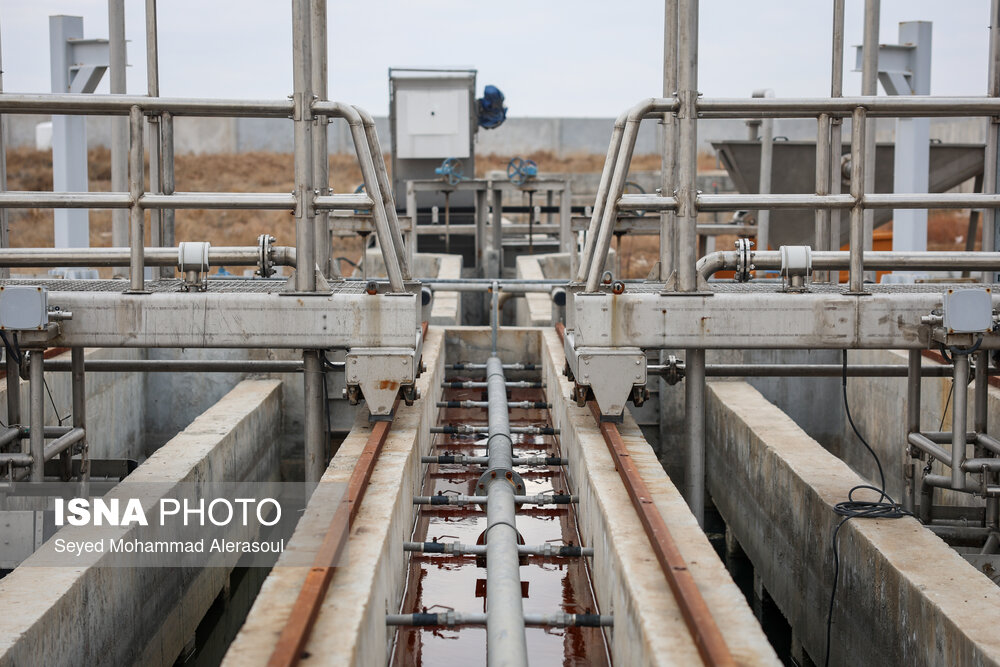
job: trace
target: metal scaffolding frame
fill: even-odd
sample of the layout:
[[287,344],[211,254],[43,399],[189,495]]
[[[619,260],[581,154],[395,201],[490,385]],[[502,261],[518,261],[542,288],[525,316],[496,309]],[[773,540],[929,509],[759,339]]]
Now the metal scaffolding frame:
[[[666,0],[663,97],[643,100],[621,114],[615,122],[579,266],[568,291],[566,353],[579,398],[593,391],[605,419],[617,419],[627,397],[642,399],[646,377],[642,372],[614,387],[592,385],[586,376],[607,377],[598,370],[651,350],[685,349],[687,476],[684,492],[696,516],[702,518],[704,497],[704,440],[705,348],[924,349],[939,344],[984,350],[1000,348],[1000,338],[989,327],[978,336],[954,333],[941,326],[940,311],[948,285],[866,285],[866,273],[874,269],[980,271],[984,283],[993,283],[1000,267],[994,232],[995,211],[1000,205],[997,184],[998,135],[996,119],[1000,114],[1000,3],[991,2],[989,80],[984,97],[876,97],[879,0],[865,0],[862,96],[843,97],[844,1],[833,2],[831,93],[828,98],[784,98],[758,95],[748,99],[702,98],[698,92],[698,0]],[[817,125],[816,194],[702,194],[696,189],[697,120],[701,118],[813,118]],[[982,117],[990,119],[986,152],[983,193],[874,193],[874,120],[909,117]],[[984,208],[983,252],[872,253],[872,212],[877,209],[940,208]],[[811,247],[754,250],[746,240],[735,250],[698,257],[698,214],[703,211],[768,210],[786,208],[815,210],[814,241]],[[606,281],[603,269],[620,216],[639,210],[660,212],[660,281],[635,286]],[[661,193],[625,196],[624,188],[639,126],[647,118],[663,122]],[[753,269],[781,270],[782,283],[728,284],[707,280],[722,269],[736,271],[737,281],[751,281]],[[970,465],[954,444],[949,483],[931,477],[924,486],[971,489],[963,476]],[[850,193],[841,193],[841,155],[832,148],[840,145],[843,119],[851,118]],[[842,211],[849,211],[850,243],[848,252],[837,251]],[[988,497],[994,490],[993,463],[983,468],[978,491]],[[827,284],[836,269],[849,271],[847,289]],[[911,428],[910,451],[924,457],[930,448],[920,449],[919,427]],[[958,385],[969,357],[956,356],[954,371]],[[994,288],[989,299],[994,309],[1000,307]],[[992,456],[991,449],[979,445],[984,456]]]
[[[324,349],[349,348],[353,363],[364,362],[346,378],[355,401],[363,394],[373,415],[390,415],[396,392],[380,389],[378,374],[392,373],[393,387],[411,391],[422,339],[414,285],[373,117],[358,106],[327,100],[326,0],[292,0],[293,91],[288,100],[231,100],[160,97],[155,0],[145,0],[148,95],[124,95],[124,5],[114,0],[110,4],[112,95],[18,94],[0,91],[0,123],[5,113],[113,116],[112,149],[112,192],[14,192],[6,190],[4,161],[0,160],[0,266],[101,266],[128,267],[128,281],[58,282],[22,281],[33,286],[48,282],[48,304],[60,314],[39,331],[18,331],[34,379],[41,377],[43,349],[60,344],[73,348],[75,360],[83,346],[138,347],[247,347],[303,349],[302,372],[306,398],[305,441],[308,481],[317,481],[325,466],[323,389]],[[173,122],[177,116],[291,118],[294,126],[295,191],[290,193],[175,192]],[[6,233],[7,209],[23,207],[113,209],[113,249],[10,249]],[[276,246],[270,236],[263,235],[254,247],[211,248],[208,243],[173,246],[174,210],[185,209],[288,210],[296,217],[295,247]],[[368,286],[326,281],[340,278],[330,252],[330,211],[368,209],[386,266],[388,285]],[[333,194],[329,187],[326,124],[337,118],[347,121],[368,194]],[[28,467],[33,480],[44,474],[39,460],[58,444],[62,456],[83,441],[83,398],[80,394],[80,428],[45,445],[43,434],[44,406],[32,399],[30,414],[30,446],[21,454],[4,454],[0,462]],[[271,275],[276,264],[296,267],[289,284],[262,281],[263,288],[206,280],[209,267],[224,264],[256,266],[262,279]],[[8,388],[16,387],[19,361],[8,354]],[[12,424],[21,423],[20,410],[11,397],[8,414]],[[163,267],[151,282],[144,279],[145,266]],[[152,247],[144,248],[148,213]],[[42,384],[33,380],[30,391],[34,400]],[[144,179],[145,158],[151,164],[149,182]],[[287,293],[311,297],[307,299],[285,299]],[[173,281],[175,268],[186,278]],[[81,387],[84,367],[80,356],[79,370]],[[143,146],[147,126],[151,143]],[[289,336],[289,323],[299,335]]]

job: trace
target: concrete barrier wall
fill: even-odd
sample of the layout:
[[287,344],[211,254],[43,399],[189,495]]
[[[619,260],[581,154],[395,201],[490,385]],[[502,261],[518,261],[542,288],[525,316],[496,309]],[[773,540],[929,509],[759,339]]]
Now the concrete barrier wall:
[[[561,341],[553,330],[543,331],[543,373],[554,426],[561,429],[560,440],[575,494],[581,496],[576,512],[584,544],[596,549],[592,563],[593,583],[601,612],[615,614],[615,625],[611,637],[612,660],[619,665],[680,665],[701,664],[698,652],[663,573],[651,551],[648,540],[590,409],[577,407],[569,398],[572,384],[562,375],[565,359]],[[626,412],[624,424],[618,427],[631,456],[648,486],[654,503],[664,519],[738,665],[772,665],[780,663],[740,591],[733,582],[675,486],[671,483],[632,417]]]
[[[615,118],[515,117],[494,130],[479,130],[475,148],[478,154],[518,155],[541,151],[550,151],[560,156],[582,153],[606,154]],[[223,118],[195,118],[182,116],[175,119],[175,149],[177,153],[231,153],[265,151],[291,153],[293,144],[292,121],[283,119]],[[977,118],[959,119],[933,118],[930,127],[930,139],[951,143],[983,143],[985,136],[985,121]],[[698,150],[712,152],[711,141],[747,139],[748,131],[744,121],[735,119],[703,119],[698,122]],[[12,147],[35,146],[35,125],[50,120],[47,115],[8,115],[8,145]],[[774,136],[795,140],[816,141],[816,123],[809,119],[776,119]],[[86,120],[89,147],[110,147],[110,118],[91,116]],[[353,153],[353,145],[347,124],[339,119],[330,124],[328,144],[332,153]],[[635,154],[659,153],[659,127],[656,121],[650,120],[640,125]],[[391,134],[387,117],[375,117],[377,132],[383,149],[388,153],[391,145]],[[877,127],[877,141],[893,141],[895,122],[881,119]],[[845,124],[844,137],[849,137],[849,119]],[[631,104],[623,101],[622,109]]]
[[[832,511],[835,503],[845,500],[851,487],[865,482],[842,461],[833,456],[751,386],[742,382],[711,382],[708,391],[707,467],[709,490],[723,518],[749,558],[767,590],[814,661],[821,662],[825,648],[825,621],[833,574],[832,531],[841,518]],[[1000,665],[1000,637],[995,630],[995,619],[1000,617],[1000,590],[945,543],[910,517],[896,520],[851,520],[840,529],[840,581],[833,621],[831,665]]]
[[[322,657],[323,664],[348,665],[381,665],[387,662],[392,634],[383,621],[385,612],[399,608],[406,576],[406,555],[401,546],[411,533],[415,508],[411,500],[422,473],[420,457],[428,452],[432,439],[427,427],[433,421],[444,372],[443,331],[431,328],[423,346],[423,360],[428,370],[416,382],[423,398],[413,406],[399,405],[397,416],[372,475],[366,495],[352,528],[351,539],[344,566],[336,570],[307,646],[308,653]],[[313,558],[322,541],[343,489],[338,484],[346,484],[371,431],[366,415],[362,415],[327,469],[279,563],[266,580],[241,630],[222,664],[236,666],[266,664],[308,572],[308,568],[282,566],[291,556]]]
[[[82,555],[79,567],[37,568],[22,565],[0,581],[0,608],[6,611],[0,630],[0,665],[120,665],[125,664],[172,665],[228,578],[228,568],[189,569],[100,567],[109,554]],[[266,480],[278,470],[276,443],[280,428],[281,382],[274,380],[244,381],[136,469],[112,494],[147,483]],[[108,528],[108,536],[129,539],[135,528]],[[58,536],[71,539],[87,528],[65,527]],[[41,553],[55,549],[51,539],[40,549]]]

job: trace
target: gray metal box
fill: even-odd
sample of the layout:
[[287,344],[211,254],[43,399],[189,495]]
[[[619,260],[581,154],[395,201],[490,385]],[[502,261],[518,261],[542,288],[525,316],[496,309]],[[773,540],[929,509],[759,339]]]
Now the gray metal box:
[[37,330],[42,329],[48,324],[47,290],[38,286],[0,286],[0,329],[15,330]]
[[943,302],[943,324],[948,333],[982,333],[992,329],[992,305],[990,289],[973,289],[953,290],[949,289],[944,295]]

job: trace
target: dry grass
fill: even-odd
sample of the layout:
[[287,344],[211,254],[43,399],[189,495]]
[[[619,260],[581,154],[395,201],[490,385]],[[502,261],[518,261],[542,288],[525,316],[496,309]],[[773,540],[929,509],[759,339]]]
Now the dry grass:
[[[293,163],[291,154],[263,153],[180,155],[176,157],[175,178],[177,191],[258,192],[290,192],[293,188]],[[176,241],[209,240],[215,245],[253,245],[259,233],[271,233],[283,244],[294,244],[294,219],[288,212],[264,211],[181,210],[176,212]],[[8,187],[12,190],[52,190],[51,153],[19,148],[8,151]],[[11,211],[11,244],[16,247],[51,247],[53,243],[53,212],[45,209],[16,210]],[[968,220],[967,211],[932,211],[928,245],[931,250],[964,249]],[[621,240],[622,269],[625,277],[645,277],[658,256],[658,239],[649,236],[637,237],[624,236]],[[581,154],[559,157],[550,152],[540,151],[522,157],[534,160],[547,172],[574,173],[599,172],[603,166],[605,155]],[[332,181],[335,192],[352,192],[362,178],[353,156],[335,155],[329,159]],[[99,147],[90,151],[88,164],[90,191],[110,191],[110,152]],[[104,247],[111,245],[111,212],[98,210],[90,214],[91,246]],[[506,169],[510,156],[488,155],[477,157],[477,176],[481,177],[490,171]],[[631,166],[636,170],[657,170],[661,164],[659,155],[636,155]],[[346,238],[334,250],[336,254],[354,258],[360,253],[360,241]],[[699,156],[699,169],[715,169],[715,156],[703,154]],[[733,238],[718,236],[716,248],[731,248]]]

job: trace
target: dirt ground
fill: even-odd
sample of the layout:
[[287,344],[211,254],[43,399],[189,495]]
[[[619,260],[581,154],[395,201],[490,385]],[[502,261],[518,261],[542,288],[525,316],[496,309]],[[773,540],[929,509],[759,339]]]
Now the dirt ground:
[[[242,153],[207,155],[177,155],[175,166],[176,191],[257,192],[291,192],[293,188],[293,160],[290,154],[266,153]],[[268,232],[287,245],[294,242],[294,219],[290,213],[273,211],[178,210],[176,214],[176,241],[208,240],[215,245],[253,245],[260,234]],[[9,150],[7,156],[9,190],[52,190],[51,156],[49,152],[20,148]],[[15,210],[10,213],[10,239],[13,247],[51,247],[53,243],[53,210]],[[928,247],[932,250],[964,249],[969,211],[931,211]],[[653,236],[625,237],[621,239],[622,271],[626,277],[645,277],[657,257],[658,240]],[[559,157],[549,152],[538,152],[524,157],[534,160],[547,171],[574,173],[599,172],[603,166],[605,155],[587,154]],[[329,159],[332,184],[335,192],[352,192],[362,178],[353,156],[335,155]],[[110,152],[103,148],[90,150],[88,163],[90,191],[110,191]],[[90,213],[91,246],[104,247],[111,245],[111,213],[106,210],[97,210]],[[488,155],[477,157],[477,177],[489,171],[506,169],[509,156]],[[659,155],[638,155],[633,158],[632,168],[636,170],[656,170],[660,165]],[[360,241],[346,238],[334,250],[336,255],[356,258],[360,251]],[[699,155],[699,169],[714,169],[716,164],[714,155]],[[716,248],[730,248],[735,237],[717,237]]]

